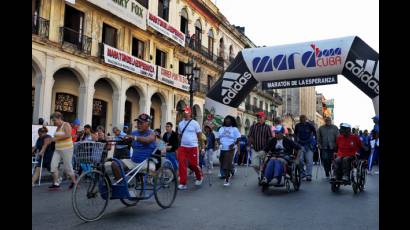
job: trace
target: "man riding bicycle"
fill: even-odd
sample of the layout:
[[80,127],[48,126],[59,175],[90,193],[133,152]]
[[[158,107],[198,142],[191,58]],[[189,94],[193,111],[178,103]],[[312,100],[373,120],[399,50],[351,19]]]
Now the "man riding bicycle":
[[272,156],[269,161],[266,165],[264,172],[264,176],[261,182],[263,184],[267,184],[273,179],[273,184],[280,184],[282,177],[282,172],[285,173],[285,176],[289,176],[287,172],[287,168],[288,162],[292,160],[291,156],[294,152],[294,149],[298,151],[295,162],[297,164],[299,164],[299,158],[301,147],[293,141],[283,135],[285,131],[283,125],[277,125],[274,130],[276,136],[269,141],[267,146],[264,150],[266,153],[271,152]]
[[345,122],[340,125],[340,135],[337,137],[336,142],[335,157],[336,155],[335,164],[335,173],[332,179],[340,180],[340,176],[343,172],[342,180],[349,181],[349,177],[351,162],[354,160],[355,156],[362,146],[361,142],[358,136],[351,134],[351,126]]
[[[148,158],[156,148],[156,139],[155,132],[148,127],[150,127],[151,117],[144,113],[137,116],[139,117],[133,121],[137,121],[137,130],[132,132],[128,138],[132,138],[132,142],[133,154],[131,159],[121,159],[121,161],[125,167],[125,169],[131,169],[135,167],[142,162]],[[121,178],[120,169],[116,162],[112,162],[111,166],[115,179],[117,180]],[[151,164],[149,168],[151,171],[155,171],[155,165]],[[145,168],[148,166],[146,165],[143,167]]]

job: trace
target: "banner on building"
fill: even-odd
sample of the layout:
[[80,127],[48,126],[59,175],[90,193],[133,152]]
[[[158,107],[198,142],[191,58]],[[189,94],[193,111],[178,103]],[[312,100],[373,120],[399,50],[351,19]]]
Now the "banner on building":
[[169,70],[166,69],[159,66],[157,71],[158,75],[158,81],[162,82],[168,85],[187,91],[189,91],[190,86],[188,80],[186,76],[181,75],[174,73]]
[[332,75],[334,76],[325,76],[306,78],[298,78],[290,80],[285,80],[263,81],[262,84],[262,89],[265,90],[278,89],[287,88],[302,87],[315,86],[322,85],[337,84],[337,75]]
[[104,59],[105,63],[107,63],[129,71],[145,76],[152,79],[156,79],[156,66],[143,60],[137,58],[128,54],[128,53],[121,51],[105,44],[104,45]]
[[161,18],[150,13],[149,14],[147,20],[149,26],[164,35],[181,45],[181,46],[185,46],[185,34],[180,31],[172,26],[167,22]]
[[108,0],[87,0],[103,9],[108,11],[116,16],[125,20],[131,23],[144,30],[146,30],[147,12],[149,11],[135,0],[118,1]]

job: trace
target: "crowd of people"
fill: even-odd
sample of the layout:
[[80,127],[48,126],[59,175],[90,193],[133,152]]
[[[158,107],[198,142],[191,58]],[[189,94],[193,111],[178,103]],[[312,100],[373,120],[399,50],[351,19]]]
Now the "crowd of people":
[[[120,178],[120,168],[131,169],[149,157],[156,150],[170,161],[179,178],[178,189],[183,190],[187,189],[188,169],[195,174],[195,185],[199,186],[203,183],[204,173],[211,174],[214,166],[213,157],[219,149],[219,177],[224,179],[223,186],[230,186],[235,172],[235,165],[250,165],[258,171],[264,166],[263,183],[281,183],[282,173],[287,175],[286,166],[292,153],[295,157],[295,162],[301,167],[301,176],[307,181],[311,181],[315,152],[319,154],[326,178],[330,179],[331,174],[331,165],[334,159],[336,169],[335,175],[343,180],[348,180],[347,175],[350,163],[354,156],[368,161],[368,174],[378,174],[378,171],[372,172],[373,165],[380,165],[379,154],[379,116],[372,117],[375,124],[372,131],[352,129],[349,124],[343,123],[338,127],[333,124],[330,117],[325,117],[325,124],[316,130],[312,122],[308,121],[305,115],[301,115],[293,130],[285,126],[280,118],[275,118],[273,127],[266,123],[266,116],[264,112],[256,112],[257,122],[251,126],[247,136],[241,134],[237,126],[235,118],[229,115],[225,117],[221,127],[213,127],[205,124],[203,130],[198,122],[192,118],[192,108],[186,107],[183,112],[184,118],[178,125],[175,132],[171,121],[165,124],[165,132],[162,136],[160,129],[150,130],[152,119],[147,113],[140,114],[135,120],[137,129],[132,131],[125,125],[122,131],[119,127],[113,127],[112,132],[113,136],[106,132],[102,126],[98,126],[94,131],[88,124],[80,128],[80,121],[76,118],[71,124],[63,120],[62,114],[58,112],[54,113],[51,117],[53,124],[58,127],[53,138],[47,134],[48,129],[44,126],[38,130],[39,137],[32,153],[36,152],[42,164],[38,163],[32,179],[33,186],[38,178],[41,165],[52,173],[53,179],[50,189],[60,189],[59,170],[60,161],[62,161],[65,173],[71,180],[69,190],[76,183],[76,179],[73,168],[73,143],[84,141],[106,142],[103,154],[105,158],[109,151],[113,149],[113,157],[120,160],[121,166],[116,161],[110,165],[115,178]],[[269,152],[281,152],[285,156],[271,158],[268,163],[263,161]],[[153,172],[157,169],[158,165],[154,168],[149,167]]]

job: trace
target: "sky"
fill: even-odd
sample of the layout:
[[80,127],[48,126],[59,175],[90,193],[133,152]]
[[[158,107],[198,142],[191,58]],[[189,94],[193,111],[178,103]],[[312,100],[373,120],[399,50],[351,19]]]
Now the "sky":
[[[232,25],[245,26],[245,34],[258,46],[272,46],[351,36],[358,36],[377,52],[379,52],[379,1],[374,0],[261,0],[212,0]],[[375,115],[372,100],[343,76],[339,75],[337,85],[316,86],[316,91],[323,94],[326,99],[334,98],[335,102],[334,115],[334,123],[338,126],[342,121],[355,126],[359,126],[361,130],[370,129],[374,126],[371,118]]]

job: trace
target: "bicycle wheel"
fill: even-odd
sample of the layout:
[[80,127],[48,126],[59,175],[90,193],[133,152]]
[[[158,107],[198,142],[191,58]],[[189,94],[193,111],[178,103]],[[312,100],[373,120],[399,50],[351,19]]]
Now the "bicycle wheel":
[[79,218],[83,220],[88,222],[95,221],[101,218],[106,208],[111,195],[109,182],[102,172],[97,170],[93,170],[82,174],[75,185],[73,189],[72,198],[72,203],[74,211]]
[[[139,177],[139,175],[136,175],[128,184],[128,188],[129,192],[134,194],[135,195],[142,192],[142,178]],[[129,207],[134,206],[138,203],[139,199],[135,198],[131,198],[129,199],[120,199],[120,200],[125,206]]]
[[157,175],[154,178],[154,193],[155,199],[158,205],[162,208],[169,208],[173,203],[176,197],[177,191],[177,178],[175,173],[173,169],[169,167],[165,167],[163,166],[157,171]]

